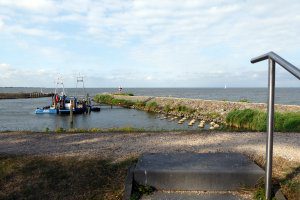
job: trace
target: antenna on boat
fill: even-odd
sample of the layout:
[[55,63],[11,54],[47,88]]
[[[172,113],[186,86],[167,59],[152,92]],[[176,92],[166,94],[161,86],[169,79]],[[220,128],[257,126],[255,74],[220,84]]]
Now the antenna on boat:
[[79,74],[79,76],[77,76],[76,89],[76,95],[77,97],[78,84],[81,83],[82,83],[83,95],[84,97],[86,95],[84,83],[84,76]]
[[62,90],[62,95],[65,95],[65,90],[63,80],[64,79],[60,76],[58,77],[57,78],[55,90],[55,92],[53,93],[57,94],[58,92],[58,87],[61,86]]

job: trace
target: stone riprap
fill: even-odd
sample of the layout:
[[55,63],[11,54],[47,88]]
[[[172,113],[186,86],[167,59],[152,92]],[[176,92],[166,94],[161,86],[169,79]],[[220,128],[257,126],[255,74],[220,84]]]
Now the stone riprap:
[[123,99],[132,101],[137,102],[137,101],[146,102],[156,97],[148,96],[130,96],[116,95],[112,95],[114,98],[119,99]]
[[43,93],[39,92],[25,93],[22,92],[18,93],[0,93],[0,99],[14,99],[31,98],[35,98],[50,97],[54,94],[50,93]]
[[[151,102],[156,102],[159,107],[163,108],[168,105],[171,109],[180,106],[184,106],[195,111],[189,114],[185,113],[181,113],[175,110],[171,110],[168,114],[173,115],[184,117],[193,118],[204,120],[213,120],[217,122],[224,122],[225,116],[226,118],[227,113],[235,109],[241,110],[246,109],[253,109],[263,111],[267,111],[267,105],[264,103],[259,103],[237,102],[223,101],[213,100],[193,99],[185,98],[163,97],[139,96],[126,96],[114,95],[114,98],[121,99],[129,100],[134,102],[138,101],[150,103]],[[286,105],[276,104],[275,107],[276,112],[300,112],[300,105]],[[162,108],[159,112],[163,112]]]

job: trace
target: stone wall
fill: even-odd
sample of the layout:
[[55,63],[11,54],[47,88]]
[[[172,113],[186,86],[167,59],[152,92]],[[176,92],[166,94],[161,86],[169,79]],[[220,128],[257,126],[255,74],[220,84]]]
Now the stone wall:
[[30,98],[35,98],[46,97],[50,97],[54,94],[50,93],[46,94],[38,92],[34,92],[30,93],[0,93],[0,99],[13,99]]
[[[168,105],[172,107],[179,105],[183,105],[193,109],[201,111],[214,112],[228,112],[234,109],[255,109],[259,110],[266,111],[267,108],[265,103],[255,103],[237,102],[223,101],[213,100],[193,99],[185,98],[163,97],[140,96],[126,96],[114,95],[114,98],[123,99],[134,101],[152,102],[154,101],[160,106],[164,106]],[[275,104],[275,110],[279,112],[300,112],[300,105],[287,105]]]
[[136,101],[146,102],[154,98],[155,97],[149,96],[130,96],[116,95],[112,95],[114,98],[119,99],[123,99],[133,101],[137,102]]
[[[228,112],[234,109],[255,109],[259,110],[266,111],[267,107],[267,105],[263,103],[255,103],[237,102],[223,101],[211,100],[193,99],[181,98],[161,97],[157,97],[152,100],[162,106],[169,105],[184,105],[193,109],[200,110],[200,111],[217,112]],[[281,112],[300,112],[300,106],[294,105],[282,105],[276,104],[275,107],[276,111]]]
[[[134,101],[151,102],[156,102],[159,107],[164,107],[168,105],[171,109],[176,107],[180,105],[195,110],[191,113],[181,113],[177,111],[170,111],[168,114],[179,116],[183,117],[192,118],[203,120],[212,120],[218,122],[224,122],[226,116],[229,111],[236,109],[254,109],[264,111],[267,109],[267,105],[263,103],[253,103],[239,102],[221,101],[213,100],[191,99],[185,98],[163,97],[137,96],[126,96],[114,95],[114,98],[123,99]],[[300,106],[296,105],[281,105],[277,104],[275,107],[276,112],[300,112]],[[163,110],[160,111],[163,113]]]

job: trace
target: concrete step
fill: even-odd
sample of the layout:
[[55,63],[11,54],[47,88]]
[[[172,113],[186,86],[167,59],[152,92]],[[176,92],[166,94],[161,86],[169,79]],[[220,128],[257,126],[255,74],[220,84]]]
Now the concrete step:
[[186,192],[182,193],[174,192],[165,192],[159,191],[154,193],[150,195],[145,195],[140,199],[143,200],[244,200],[251,199],[251,197],[247,197],[244,195],[235,194],[231,193],[190,193]]
[[133,172],[134,179],[138,184],[151,186],[159,190],[196,191],[228,191],[237,190],[241,188],[249,188],[254,187],[258,180],[264,176],[264,171],[244,155],[236,153],[204,153],[200,154],[194,153],[171,153],[167,154],[159,153],[154,154],[144,154],[139,160]]

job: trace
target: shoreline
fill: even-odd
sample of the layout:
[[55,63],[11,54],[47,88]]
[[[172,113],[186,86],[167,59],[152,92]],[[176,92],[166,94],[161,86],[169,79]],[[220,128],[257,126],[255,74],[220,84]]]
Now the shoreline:
[[[63,133],[57,134],[37,132],[8,132],[0,134],[0,154],[17,155],[31,155],[52,156],[56,157],[63,156],[96,157],[100,154],[116,160],[122,160],[132,156],[134,157],[146,152],[169,152],[188,151],[200,153],[215,152],[233,152],[242,153],[250,156],[254,154],[260,156],[264,156],[265,152],[265,147],[266,133],[262,132],[231,132],[215,131],[187,132],[183,131],[179,132],[155,132],[123,133],[113,132],[85,133],[75,132],[71,134],[67,133]],[[300,163],[300,133],[286,133],[284,134],[275,132],[274,135],[274,157],[280,157],[295,162]]]
[[54,94],[50,93],[45,93],[37,92],[25,93],[22,92],[18,93],[0,93],[0,100],[3,99],[22,99],[35,98],[50,97]]
[[[267,109],[267,105],[266,103],[244,102],[233,101],[221,100],[217,100],[197,99],[189,98],[167,97],[144,96],[133,96],[115,95],[109,94],[113,97],[117,99],[121,99],[128,100],[136,102],[140,101],[143,102],[151,102],[156,101],[159,105],[163,106],[167,104],[171,104],[173,105],[180,104],[185,105],[192,108],[199,109],[205,109],[210,110],[214,109],[216,111],[221,107],[226,108],[230,108],[225,110],[226,111],[234,109],[246,109],[248,108],[261,110],[265,110]],[[275,104],[275,109],[280,112],[300,112],[300,105],[279,104]],[[216,104],[215,108],[214,106],[213,108],[212,104]]]
[[[195,99],[183,98],[165,97],[143,96],[130,96],[122,95],[104,94],[100,94],[95,96],[94,101],[98,103],[102,103],[110,105],[117,105],[129,108],[137,109],[145,111],[152,112],[160,114],[165,118],[169,116],[176,116],[176,118],[189,119],[196,121],[200,120],[200,121],[217,123],[226,125],[227,120],[227,116],[233,112],[241,110],[244,111],[250,110],[254,112],[259,115],[261,114],[265,114],[267,109],[267,105],[263,103],[236,102],[228,101]],[[284,115],[289,115],[289,113],[292,113],[292,117],[299,116],[300,110],[300,105],[287,105],[275,104],[275,111]],[[282,116],[286,119],[291,119],[291,116]],[[259,120],[263,121],[263,118]],[[243,118],[245,115],[243,113]],[[249,123],[249,121],[245,123]]]

